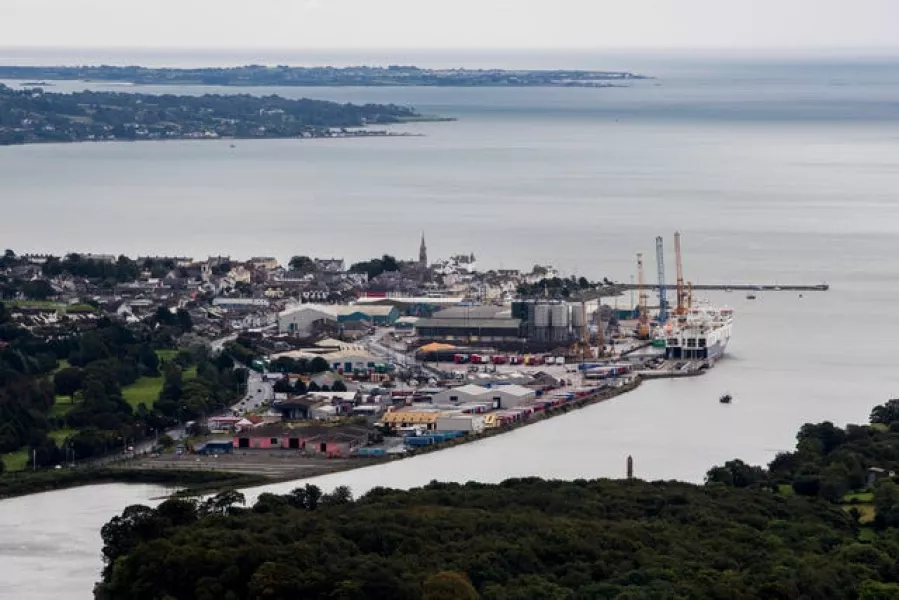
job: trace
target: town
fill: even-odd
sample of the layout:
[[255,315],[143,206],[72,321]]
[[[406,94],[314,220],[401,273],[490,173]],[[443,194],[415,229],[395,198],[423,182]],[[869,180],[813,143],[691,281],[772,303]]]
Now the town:
[[[716,358],[695,348],[674,354],[675,335],[662,329],[669,311],[663,284],[656,289],[660,299],[650,307],[641,256],[637,263],[640,284],[636,290],[606,279],[594,283],[583,277],[563,277],[551,266],[536,265],[530,270],[479,270],[474,253],[430,261],[423,233],[415,261],[387,256],[347,265],[343,259],[294,256],[285,266],[272,256],[238,260],[230,257],[124,256],[73,253],[62,257],[5,252],[0,262],[0,321],[27,333],[5,336],[0,351],[11,353],[26,335],[54,350],[57,356],[43,359],[55,387],[44,444],[23,453],[12,439],[1,450],[19,456],[18,468],[128,460],[128,468],[217,468],[284,478],[351,467],[355,460],[403,456],[490,435],[628,391],[646,377],[698,375]],[[91,388],[92,374],[118,380],[121,388],[103,393]],[[675,314],[687,315],[688,287],[681,285]],[[115,424],[108,423],[109,401],[120,402]],[[91,344],[107,345],[98,352]]]

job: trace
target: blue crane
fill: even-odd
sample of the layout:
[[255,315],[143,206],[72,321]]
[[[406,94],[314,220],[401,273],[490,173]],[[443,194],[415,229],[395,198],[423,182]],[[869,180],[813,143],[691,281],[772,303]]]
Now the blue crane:
[[658,269],[658,278],[660,307],[658,319],[660,324],[665,324],[668,319],[668,308],[666,296],[665,270],[664,263],[663,237],[659,236],[656,239],[656,257]]

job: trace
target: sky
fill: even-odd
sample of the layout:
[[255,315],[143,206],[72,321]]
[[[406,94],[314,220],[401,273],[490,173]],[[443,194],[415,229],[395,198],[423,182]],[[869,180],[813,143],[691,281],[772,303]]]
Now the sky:
[[899,0],[152,0],[0,0],[0,46],[9,48],[50,47],[104,48],[233,48],[360,49],[396,48],[561,49],[592,48],[640,49],[765,48],[792,49],[885,49],[899,47]]

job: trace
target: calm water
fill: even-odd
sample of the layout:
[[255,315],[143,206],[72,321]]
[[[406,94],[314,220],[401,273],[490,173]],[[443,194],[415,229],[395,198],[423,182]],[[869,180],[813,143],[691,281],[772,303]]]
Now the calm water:
[[[352,260],[387,252],[412,257],[422,228],[433,256],[474,251],[484,267],[524,267],[548,261],[569,271],[626,280],[634,271],[634,253],[645,252],[652,271],[655,235],[666,235],[669,278],[673,275],[671,232],[682,230],[687,278],[697,282],[831,283],[829,293],[768,293],[753,302],[736,293],[710,296],[737,308],[737,323],[728,358],[704,378],[649,383],[633,394],[494,439],[377,468],[321,478],[324,487],[347,483],[359,494],[375,484],[409,488],[434,479],[498,481],[519,474],[563,478],[623,475],[626,455],[634,455],[638,476],[699,481],[710,465],[735,457],[761,463],[792,445],[796,429],[807,420],[857,421],[899,389],[895,358],[899,278],[892,259],[899,237],[899,65],[890,60],[774,62],[620,59],[615,64],[580,56],[572,66],[635,70],[659,77],[625,89],[267,89],[254,91],[340,100],[410,103],[423,112],[460,117],[458,122],[401,127],[425,137],[369,140],[310,141],[206,142],[71,145],[0,148],[0,245],[23,251],[212,254],[337,255]],[[1,502],[0,591],[36,597],[83,598],[89,593],[99,567],[99,526],[129,503],[150,498],[152,489],[106,486]],[[204,93],[214,88],[140,88],[144,91]],[[737,400],[725,408],[716,399],[727,389]],[[86,83],[66,83],[59,90],[84,88]]]

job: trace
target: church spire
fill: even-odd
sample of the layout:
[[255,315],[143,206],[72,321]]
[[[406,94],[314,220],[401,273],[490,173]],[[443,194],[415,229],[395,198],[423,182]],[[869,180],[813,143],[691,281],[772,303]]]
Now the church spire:
[[422,232],[419,254],[419,264],[424,267],[427,267],[428,262],[427,259],[427,249],[425,239],[424,232]]

